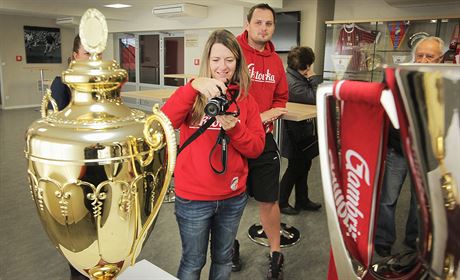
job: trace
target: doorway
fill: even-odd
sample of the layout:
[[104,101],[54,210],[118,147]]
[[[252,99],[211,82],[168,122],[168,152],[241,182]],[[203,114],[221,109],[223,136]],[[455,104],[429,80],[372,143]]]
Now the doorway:
[[122,68],[128,71],[129,79],[123,88],[130,90],[141,90],[169,86],[180,86],[185,83],[184,79],[172,78],[164,78],[165,74],[184,74],[184,56],[185,58],[184,35],[182,32],[177,32],[169,33],[148,33],[126,34],[120,34],[117,36],[118,40],[118,57]]

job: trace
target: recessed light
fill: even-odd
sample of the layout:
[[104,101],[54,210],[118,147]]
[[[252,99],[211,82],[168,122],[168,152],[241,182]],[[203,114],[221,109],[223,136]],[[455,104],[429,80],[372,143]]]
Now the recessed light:
[[125,8],[132,7],[132,5],[122,4],[116,3],[118,4],[112,4],[104,5],[105,7],[114,8]]

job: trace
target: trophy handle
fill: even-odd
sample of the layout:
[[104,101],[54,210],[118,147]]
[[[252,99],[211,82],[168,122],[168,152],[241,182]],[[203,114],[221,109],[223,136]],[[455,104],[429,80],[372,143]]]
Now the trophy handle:
[[41,117],[44,118],[48,116],[49,114],[47,107],[48,109],[48,104],[51,103],[53,112],[54,113],[58,112],[58,107],[56,102],[54,98],[52,97],[50,89],[46,89],[46,93],[44,95],[42,99],[41,110],[40,109],[41,115]]
[[[145,123],[143,132],[147,142],[151,146],[153,150],[158,150],[163,148],[166,146],[168,159],[166,169],[164,181],[158,199],[163,201],[172,177],[176,161],[177,149],[175,134],[174,129],[169,119],[164,113],[160,111],[158,103],[153,106],[153,115],[149,116]],[[161,205],[161,203],[155,205],[151,212],[151,213],[141,230],[138,238],[135,243],[131,263],[134,265],[136,257],[140,252],[144,240],[148,233],[148,230],[155,219]],[[160,130],[154,127],[154,121],[158,122],[163,131]],[[158,178],[159,174],[157,173],[162,169],[158,169],[154,177]]]
[[162,148],[167,144],[164,140],[163,132],[157,130],[152,126],[155,121],[159,122],[162,127],[164,127],[164,118],[168,119],[160,110],[158,104],[155,104],[152,109],[153,109],[153,115],[149,116],[146,121],[143,132],[145,138],[147,142],[152,148],[152,149],[156,151]]

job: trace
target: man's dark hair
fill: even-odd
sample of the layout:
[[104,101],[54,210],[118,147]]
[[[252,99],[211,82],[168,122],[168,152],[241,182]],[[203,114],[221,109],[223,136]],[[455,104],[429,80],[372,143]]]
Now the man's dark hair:
[[261,3],[256,5],[252,7],[251,7],[247,15],[247,21],[250,22],[252,18],[253,14],[256,9],[269,10],[272,12],[274,23],[276,23],[276,14],[272,7],[269,5],[265,3]]
[[295,70],[303,70],[307,69],[310,65],[314,63],[315,59],[315,55],[313,51],[310,47],[295,47],[289,52],[287,60],[288,67],[289,67]]
[[73,52],[78,53],[81,43],[81,40],[79,35],[76,35],[75,39],[74,37],[73,48]]

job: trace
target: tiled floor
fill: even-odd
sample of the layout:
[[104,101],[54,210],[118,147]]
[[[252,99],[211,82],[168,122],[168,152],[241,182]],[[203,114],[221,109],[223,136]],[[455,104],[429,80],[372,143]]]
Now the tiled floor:
[[[28,125],[41,116],[35,109],[19,109],[17,110],[0,110],[0,223],[0,280],[39,279],[55,280],[69,278],[69,269],[65,260],[52,245],[41,225],[29,192],[26,175],[26,161],[24,157],[24,133]],[[301,241],[296,245],[282,250],[285,255],[285,279],[326,279],[329,256],[329,239],[325,212],[323,208],[317,212],[303,212],[297,216],[282,216],[282,221],[298,228],[302,234]],[[167,203],[162,206],[154,229],[138,259],[145,259],[173,275],[176,273],[180,257],[180,240],[173,210],[173,204]],[[232,274],[232,279],[264,279],[267,271],[268,260],[267,256],[268,248],[253,243],[247,236],[247,229],[258,220],[258,208],[254,201],[250,200],[243,217],[238,235],[241,245],[241,255],[243,263],[243,271]],[[319,160],[315,158],[309,180],[311,199],[322,203],[321,177],[319,171]],[[202,278],[207,279],[209,260],[202,273]],[[287,161],[283,160],[284,169]]]

